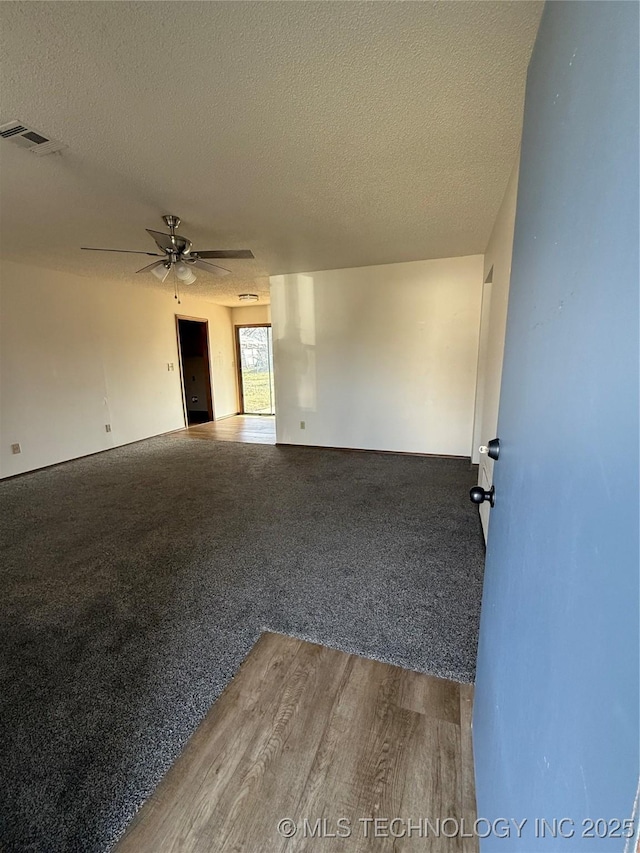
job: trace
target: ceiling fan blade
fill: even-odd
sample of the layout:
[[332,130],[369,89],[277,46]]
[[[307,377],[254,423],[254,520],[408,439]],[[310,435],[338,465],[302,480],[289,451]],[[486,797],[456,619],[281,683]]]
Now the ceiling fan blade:
[[155,253],[135,250],[122,250],[106,248],[81,247],[81,250],[94,251],[114,252],[121,253],[132,253],[148,255],[148,256],[163,257],[159,253]]
[[208,263],[200,260],[196,260],[195,262],[189,264],[189,266],[194,266],[199,269],[220,277],[230,274],[231,271],[221,267],[214,265]]
[[154,240],[160,249],[167,251],[175,251],[176,247],[171,235],[163,232],[159,232],[149,229],[145,229],[147,232]]
[[136,271],[136,274],[150,271],[160,266],[165,266],[166,261],[157,261],[150,264]]
[[252,259],[255,257],[251,250],[245,249],[238,249],[234,250],[192,250],[192,255],[196,255],[200,258],[219,259]]

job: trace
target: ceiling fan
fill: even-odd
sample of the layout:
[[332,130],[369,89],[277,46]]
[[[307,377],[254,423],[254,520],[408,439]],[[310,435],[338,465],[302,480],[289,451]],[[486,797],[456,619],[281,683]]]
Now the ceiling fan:
[[230,270],[214,264],[207,263],[204,259],[251,259],[255,257],[249,249],[225,250],[193,250],[191,241],[175,233],[180,224],[180,218],[171,214],[162,217],[169,230],[170,234],[146,229],[161,251],[160,253],[131,250],[109,249],[80,247],[88,251],[102,251],[141,254],[161,258],[137,271],[137,273],[150,272],[163,283],[173,268],[178,280],[185,284],[192,284],[197,279],[193,272],[193,267],[218,276],[229,275]]

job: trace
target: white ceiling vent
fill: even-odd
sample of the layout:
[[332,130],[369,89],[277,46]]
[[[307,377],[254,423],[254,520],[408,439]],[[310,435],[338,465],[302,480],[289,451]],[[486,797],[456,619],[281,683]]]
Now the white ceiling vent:
[[66,147],[64,143],[52,139],[40,133],[32,128],[28,127],[17,121],[12,121],[0,126],[0,137],[9,141],[40,156],[42,156],[56,152]]

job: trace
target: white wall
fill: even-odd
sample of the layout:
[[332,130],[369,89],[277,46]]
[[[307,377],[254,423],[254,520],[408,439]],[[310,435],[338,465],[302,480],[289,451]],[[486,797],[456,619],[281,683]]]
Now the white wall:
[[271,309],[273,329],[278,442],[285,443],[469,456],[471,451],[483,264],[482,255],[463,257],[271,277]]
[[[478,453],[478,447],[497,437],[497,426],[510,280],[519,169],[518,160],[515,164],[484,255],[484,280],[491,276],[491,282],[484,285],[483,293],[474,433],[473,461],[479,462],[479,483],[487,490],[492,482],[494,461]],[[486,502],[479,507],[485,538],[488,532],[490,509]]]
[[269,305],[250,305],[231,309],[232,322],[234,325],[267,324],[271,322],[271,311]]
[[[171,291],[110,281],[96,281],[46,269],[3,261],[0,272],[0,476],[11,475],[184,427],[175,320],[176,312],[209,320],[212,376],[217,417],[237,411],[235,370],[231,310],[185,294],[177,307]],[[11,444],[20,442],[23,453],[12,456]],[[172,373],[166,367],[171,361],[176,367]],[[111,423],[112,433],[105,433],[106,423]]]

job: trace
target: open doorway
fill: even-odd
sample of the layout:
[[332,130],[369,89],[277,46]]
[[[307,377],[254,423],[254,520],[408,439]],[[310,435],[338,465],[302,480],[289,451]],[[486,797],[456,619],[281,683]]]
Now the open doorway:
[[212,388],[210,369],[208,329],[208,321],[196,318],[176,316],[177,331],[185,417],[187,426],[209,422],[214,419]]
[[255,415],[275,415],[275,403],[272,346],[272,330],[270,324],[236,325],[236,339],[239,393],[240,414]]

